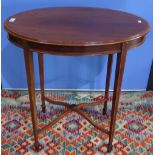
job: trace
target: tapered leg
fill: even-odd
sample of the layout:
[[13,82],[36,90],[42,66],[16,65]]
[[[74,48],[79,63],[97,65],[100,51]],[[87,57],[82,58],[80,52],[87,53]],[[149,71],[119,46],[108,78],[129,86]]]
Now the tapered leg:
[[34,76],[34,72],[33,57],[33,53],[27,48],[25,48],[24,51],[25,64],[26,68],[27,78],[28,88],[29,94],[30,104],[32,119],[33,128],[34,136],[35,143],[34,144],[37,150],[39,148],[38,137],[38,131],[37,133],[38,128],[37,115],[36,104],[35,95],[35,91]]
[[43,54],[42,53],[38,53],[38,57],[39,67],[40,81],[41,93],[42,107],[42,110],[45,114],[46,108],[44,96],[44,64],[43,66],[44,63],[43,58]]
[[109,94],[110,81],[112,68],[113,56],[113,54],[110,54],[108,57],[107,71],[106,80],[105,96],[106,99],[104,103],[103,114],[104,116],[106,114],[107,110],[107,102],[109,101],[107,101]]
[[114,89],[113,95],[112,108],[111,116],[110,131],[109,136],[108,151],[109,153],[112,149],[112,144],[114,132],[116,117],[116,116],[119,100],[121,87],[123,75],[125,63],[127,50],[127,44],[125,43],[122,44],[122,49],[120,53],[117,54],[117,60],[115,76]]

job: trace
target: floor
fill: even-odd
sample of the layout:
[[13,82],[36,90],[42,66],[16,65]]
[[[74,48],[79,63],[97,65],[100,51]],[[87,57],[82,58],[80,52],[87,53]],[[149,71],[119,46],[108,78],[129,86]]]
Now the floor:
[[[38,152],[36,152],[33,146],[33,141],[32,128],[29,99],[27,91],[20,91],[2,90],[2,102],[1,106],[2,110],[2,144],[1,149],[2,155],[76,155],[100,155],[107,154],[106,146],[108,141],[108,136],[96,129],[80,116],[75,113],[71,113],[48,130],[39,137],[40,146]],[[149,155],[153,154],[152,142],[153,136],[152,127],[153,129],[153,104],[152,102],[153,92],[122,92],[121,95],[117,117],[115,134],[113,144],[113,149],[110,155]],[[90,102],[96,99],[102,98],[102,92],[86,92],[52,91],[54,92],[47,91],[46,95],[51,98],[56,100],[67,101],[70,103]],[[46,114],[42,113],[41,108],[40,93],[39,90],[36,94],[38,116],[39,120],[39,128],[41,128],[51,120],[59,116],[62,111],[63,113],[63,107],[58,106],[54,106],[46,102],[47,110]],[[86,114],[105,128],[109,128],[110,120],[112,93],[110,93],[108,105],[108,112],[104,117],[101,113],[103,106],[89,107],[84,109]]]

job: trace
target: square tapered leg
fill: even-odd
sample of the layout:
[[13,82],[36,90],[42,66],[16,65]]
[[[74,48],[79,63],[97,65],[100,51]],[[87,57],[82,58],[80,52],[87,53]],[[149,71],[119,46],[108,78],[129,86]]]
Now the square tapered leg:
[[35,143],[34,145],[36,149],[39,149],[38,134],[38,129],[37,114],[36,104],[35,93],[34,75],[34,70],[33,57],[33,53],[27,48],[29,47],[25,47],[24,52],[25,64],[27,77],[28,89],[29,93],[30,105],[32,120],[33,127],[34,137]]
[[46,112],[46,108],[44,96],[44,67],[43,54],[42,53],[38,53],[38,57],[39,67],[40,81],[41,93],[42,107],[42,111],[45,113]]

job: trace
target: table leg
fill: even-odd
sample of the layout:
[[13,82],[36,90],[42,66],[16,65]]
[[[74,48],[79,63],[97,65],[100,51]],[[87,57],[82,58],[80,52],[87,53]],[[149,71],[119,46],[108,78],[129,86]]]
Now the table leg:
[[46,108],[44,96],[44,67],[43,54],[42,53],[38,53],[38,57],[39,67],[40,81],[41,93],[42,107],[42,111],[45,113],[46,112]]
[[36,106],[35,93],[34,75],[34,70],[33,57],[33,53],[27,48],[25,48],[24,51],[25,64],[27,76],[28,89],[29,93],[30,104],[32,119],[33,128],[34,136],[35,143],[34,144],[36,149],[39,149],[38,134],[37,130],[38,130],[37,114]]
[[122,49],[120,53],[117,54],[117,59],[115,75],[114,90],[113,94],[112,109],[111,116],[110,131],[109,136],[108,151],[109,153],[112,149],[112,144],[114,132],[116,117],[117,110],[119,101],[120,94],[122,81],[124,69],[126,57],[127,49],[127,43],[123,43],[122,45]]
[[103,114],[104,116],[106,114],[107,110],[107,105],[108,99],[107,101],[109,94],[110,80],[111,76],[112,66],[113,58],[113,54],[109,54],[108,57],[107,71],[106,80],[105,96],[106,99],[104,103]]

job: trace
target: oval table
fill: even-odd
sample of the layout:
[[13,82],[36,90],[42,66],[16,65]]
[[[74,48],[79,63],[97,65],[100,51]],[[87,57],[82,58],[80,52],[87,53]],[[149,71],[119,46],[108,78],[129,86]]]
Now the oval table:
[[[27,77],[31,111],[34,135],[36,149],[39,149],[38,135],[53,125],[72,111],[77,112],[95,127],[100,130],[109,135],[109,141],[107,147],[109,153],[112,149],[112,143],[114,134],[114,130],[119,99],[123,74],[127,52],[128,49],[139,46],[144,42],[146,34],[149,32],[149,25],[144,19],[128,13],[107,9],[83,7],[56,7],[54,8],[48,8],[32,10],[20,13],[12,16],[7,19],[5,23],[5,28],[8,33],[8,39],[16,45],[24,49],[24,54]],[[70,56],[83,56],[108,55],[106,83],[104,98],[90,103],[70,104],[64,102],[54,101],[44,95],[44,77],[43,54],[48,54]],[[53,104],[65,106],[66,111],[60,116],[41,129],[38,129],[35,94],[34,75],[33,54],[34,50],[38,54],[41,90],[42,108],[43,112],[46,112],[45,101],[47,101]],[[109,89],[111,72],[112,68],[113,56],[116,52],[117,58],[115,76],[113,96],[112,104],[111,121],[109,131],[104,129],[95,123],[87,116],[83,113],[82,108],[89,106],[93,106],[101,104],[104,105],[103,114],[106,114]]]

